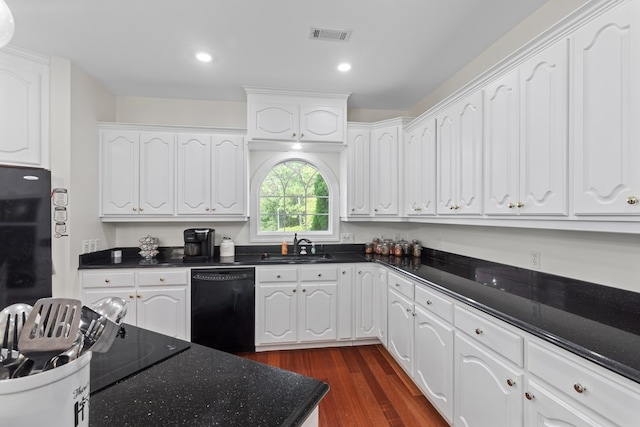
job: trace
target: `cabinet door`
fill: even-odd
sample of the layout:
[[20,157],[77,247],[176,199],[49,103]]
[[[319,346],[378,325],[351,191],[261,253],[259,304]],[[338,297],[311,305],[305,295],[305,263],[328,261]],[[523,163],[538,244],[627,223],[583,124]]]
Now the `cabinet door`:
[[339,107],[300,105],[300,141],[311,142],[344,142],[344,129],[345,125],[344,108]]
[[414,341],[414,380],[423,393],[445,418],[450,424],[453,419],[453,378],[454,356],[454,330],[452,326],[438,319],[416,304],[415,308]]
[[455,393],[454,424],[471,427],[477,426],[508,427],[523,425],[523,374],[486,350],[470,342],[459,334],[455,335]]
[[299,130],[299,113],[297,104],[279,103],[267,103],[253,102],[249,111],[248,126],[251,139],[258,139],[284,141],[293,141],[298,140]]
[[259,284],[257,288],[257,294],[256,321],[257,325],[256,332],[256,344],[279,343],[295,343],[297,340],[297,283],[271,285],[269,284]]
[[482,214],[482,144],[483,140],[482,99],[482,91],[478,91],[460,103],[457,108],[457,117],[458,121],[456,138],[458,146],[458,154],[456,176],[457,181],[456,190],[457,198],[455,211],[459,214]]
[[572,38],[572,91],[573,95],[572,112],[574,155],[574,207],[576,215],[601,214],[636,215],[640,213],[640,203],[636,202],[640,195],[640,170],[637,166],[640,155],[640,83],[640,54],[640,2],[633,1],[626,3],[614,10],[602,15],[575,32]]
[[452,107],[437,117],[437,209],[437,213],[441,215],[446,215],[455,213],[454,208],[457,196],[455,189],[456,185],[457,161],[458,152],[457,148],[455,126],[455,115]]
[[187,335],[187,286],[178,288],[145,288],[137,291],[137,326],[163,334],[186,340],[191,339]]
[[130,215],[138,213],[139,203],[139,132],[133,131],[103,130],[101,134],[101,206],[103,215]]
[[485,88],[485,102],[484,107],[485,119],[484,130],[485,134],[484,145],[484,195],[485,201],[484,212],[488,214],[516,214],[519,197],[519,129],[518,70],[514,70],[489,85]]
[[414,320],[413,303],[393,289],[388,289],[388,310],[387,314],[388,322],[388,350],[409,375],[413,376],[414,333]]
[[212,214],[244,214],[245,210],[246,188],[246,183],[245,154],[243,137],[239,136],[221,136],[213,135],[213,162],[211,174],[212,200]]
[[348,129],[348,146],[347,150],[348,160],[348,169],[347,173],[348,179],[347,197],[348,203],[348,216],[354,216],[368,215],[371,213],[370,194],[370,165],[371,161],[370,152],[370,133],[368,129],[354,129]]
[[376,288],[376,282],[377,268],[370,266],[356,265],[357,272],[355,282],[355,338],[371,338],[376,337],[377,333],[374,316],[375,311],[374,302],[374,292]]
[[111,297],[115,297],[120,298],[126,302],[127,308],[127,312],[121,323],[127,323],[133,325],[137,325],[137,310],[135,294],[136,295],[135,289],[133,287],[129,289],[118,288],[120,289],[98,288],[83,289],[82,294],[82,300],[83,304],[91,307],[97,304],[100,300]]
[[386,268],[376,268],[375,274],[374,291],[374,299],[373,303],[374,307],[374,324],[376,335],[382,344],[387,348],[388,340],[387,300],[388,302],[387,293],[387,272]]
[[342,265],[339,269],[339,274],[337,292],[337,302],[338,306],[337,317],[337,340],[345,339],[349,340],[353,339],[353,303],[354,305],[353,293],[354,267],[349,265]]
[[374,212],[375,215],[397,215],[399,211],[398,203],[399,177],[398,173],[399,169],[398,159],[399,160],[399,126],[391,126],[380,129],[374,129],[371,133],[373,153],[373,160],[372,164],[374,169],[371,178],[373,185],[372,191]]
[[302,282],[299,287],[300,289],[298,310],[299,334],[298,339],[300,342],[337,340],[337,284],[308,283]]
[[48,94],[48,65],[12,54],[5,51],[0,53],[0,120],[0,163],[49,168],[48,151],[48,113],[49,109]]
[[211,135],[179,134],[177,138],[177,159],[177,213],[181,215],[202,215],[209,214],[212,206],[210,201],[211,187]]
[[527,385],[526,392],[527,400],[525,400],[525,424],[529,427],[539,427],[556,426],[569,427],[600,426],[609,424],[587,415],[589,411],[584,408],[573,406],[565,399],[560,398],[551,391],[534,380],[529,380]]
[[421,125],[406,135],[404,155],[405,161],[404,166],[405,170],[404,201],[407,216],[415,216],[435,214],[436,196],[436,141],[435,122],[433,118],[426,121]]
[[520,129],[519,198],[516,203],[520,205],[518,209],[520,214],[544,214],[567,215],[567,152],[568,148],[567,127],[568,110],[567,103],[567,42],[562,40],[525,62],[520,68]]
[[140,136],[140,162],[139,213],[145,215],[170,215],[174,213],[174,192],[175,134],[148,132],[142,132]]

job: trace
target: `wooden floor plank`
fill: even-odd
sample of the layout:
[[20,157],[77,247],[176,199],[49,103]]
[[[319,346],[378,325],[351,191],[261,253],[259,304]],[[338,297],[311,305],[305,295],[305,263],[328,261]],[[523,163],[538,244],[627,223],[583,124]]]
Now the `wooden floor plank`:
[[330,391],[320,403],[320,427],[364,427],[377,426],[401,427],[405,426],[448,427],[447,423],[432,406],[409,377],[381,345],[360,346],[248,353],[240,355],[252,360],[278,367],[327,382],[330,386]]

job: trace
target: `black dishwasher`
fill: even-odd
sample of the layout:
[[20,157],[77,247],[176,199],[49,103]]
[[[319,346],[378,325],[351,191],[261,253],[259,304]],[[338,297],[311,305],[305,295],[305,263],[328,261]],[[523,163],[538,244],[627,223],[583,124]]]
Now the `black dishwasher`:
[[214,268],[210,269],[191,269],[191,342],[230,353],[251,352],[255,351],[255,268]]

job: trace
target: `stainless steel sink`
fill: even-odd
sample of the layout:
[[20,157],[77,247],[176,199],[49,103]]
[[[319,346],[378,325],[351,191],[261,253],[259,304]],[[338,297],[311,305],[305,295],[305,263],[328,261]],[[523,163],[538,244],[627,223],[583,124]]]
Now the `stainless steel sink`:
[[267,256],[263,255],[261,259],[261,263],[288,263],[293,264],[314,263],[325,262],[333,260],[333,257],[329,254],[311,254],[309,255],[269,255]]

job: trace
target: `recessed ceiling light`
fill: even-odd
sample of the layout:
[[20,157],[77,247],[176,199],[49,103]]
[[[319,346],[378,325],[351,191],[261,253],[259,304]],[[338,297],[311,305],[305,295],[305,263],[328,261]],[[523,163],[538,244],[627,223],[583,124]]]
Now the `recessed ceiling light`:
[[351,69],[351,65],[347,63],[343,63],[339,64],[338,67],[337,67],[339,71],[344,72],[348,71]]
[[200,52],[196,54],[196,57],[199,61],[204,62],[211,62],[212,60],[212,56],[209,54],[204,52]]

